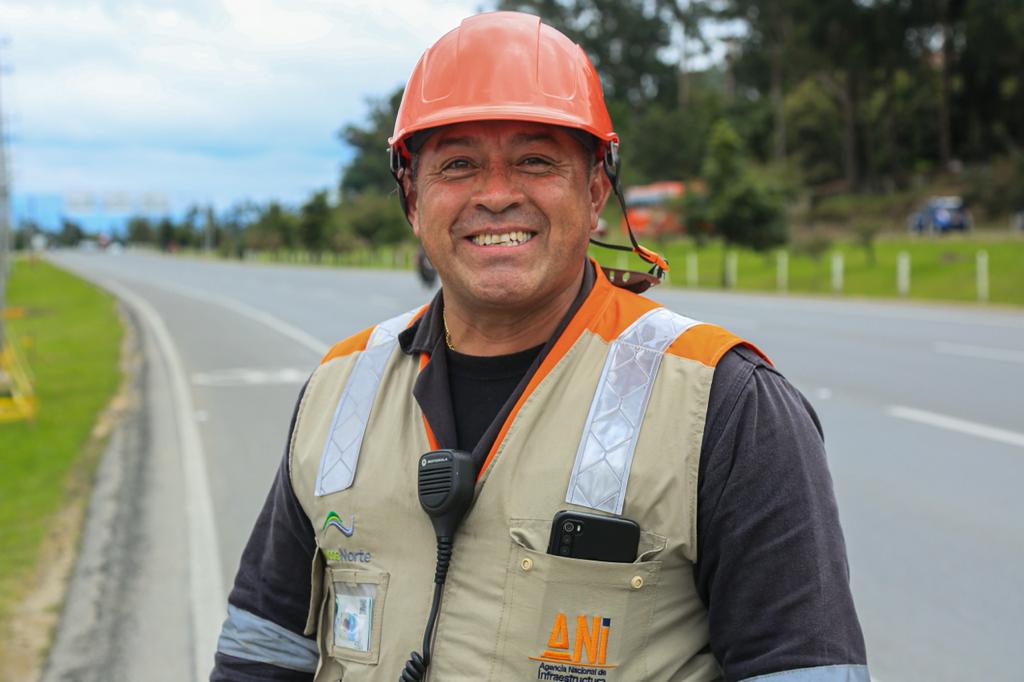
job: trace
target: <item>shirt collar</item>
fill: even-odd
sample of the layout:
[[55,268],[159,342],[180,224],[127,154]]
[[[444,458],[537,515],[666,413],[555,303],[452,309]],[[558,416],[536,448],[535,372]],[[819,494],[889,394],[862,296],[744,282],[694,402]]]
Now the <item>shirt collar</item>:
[[[435,295],[428,308],[415,322],[398,335],[400,349],[407,354],[432,354],[444,346],[438,345],[443,342],[444,330],[442,315],[443,305],[443,288]],[[584,271],[583,281],[577,295],[557,329],[556,336],[563,330],[568,322],[580,307],[593,288],[595,281],[594,263],[588,259]]]

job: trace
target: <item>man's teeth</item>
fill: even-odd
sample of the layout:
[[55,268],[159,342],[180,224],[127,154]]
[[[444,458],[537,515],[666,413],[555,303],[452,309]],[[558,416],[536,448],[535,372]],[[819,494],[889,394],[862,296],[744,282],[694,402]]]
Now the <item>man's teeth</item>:
[[516,246],[524,243],[530,240],[534,235],[523,231],[516,231],[512,232],[499,234],[485,234],[473,236],[472,239],[473,243],[484,246],[490,245],[505,246]]

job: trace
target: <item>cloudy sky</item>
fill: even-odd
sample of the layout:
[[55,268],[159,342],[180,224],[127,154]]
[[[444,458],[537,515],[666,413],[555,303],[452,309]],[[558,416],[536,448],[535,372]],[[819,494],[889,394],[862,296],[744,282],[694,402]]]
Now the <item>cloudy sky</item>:
[[343,124],[364,120],[367,98],[384,96],[403,83],[422,50],[483,3],[479,0],[4,0],[0,2],[0,58],[3,62],[2,96],[14,194],[23,200],[28,195],[58,194],[74,202],[74,197],[163,194],[175,207],[191,201],[212,202],[223,207],[239,199],[300,201],[315,189],[335,186],[347,153],[335,135]]

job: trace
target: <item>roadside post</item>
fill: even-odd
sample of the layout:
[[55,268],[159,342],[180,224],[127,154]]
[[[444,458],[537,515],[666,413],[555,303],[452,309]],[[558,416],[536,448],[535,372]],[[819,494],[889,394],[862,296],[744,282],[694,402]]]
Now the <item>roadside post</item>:
[[976,255],[976,280],[977,298],[980,303],[987,303],[989,300],[989,260],[987,250],[979,250]]
[[698,275],[698,260],[696,252],[689,252],[686,257],[686,272],[687,286],[695,289],[698,285],[699,280]]
[[788,251],[784,250],[779,250],[776,255],[776,288],[781,293],[785,293],[788,288]]
[[727,251],[725,262],[725,285],[727,289],[734,289],[737,283],[738,259],[738,253],[734,250]]
[[910,292],[911,276],[911,258],[909,253],[905,251],[901,251],[898,255],[897,266],[897,290],[899,295],[903,297],[907,296]]
[[836,294],[842,294],[844,283],[844,258],[843,253],[839,251],[835,251],[832,255],[831,262],[831,284],[832,292]]

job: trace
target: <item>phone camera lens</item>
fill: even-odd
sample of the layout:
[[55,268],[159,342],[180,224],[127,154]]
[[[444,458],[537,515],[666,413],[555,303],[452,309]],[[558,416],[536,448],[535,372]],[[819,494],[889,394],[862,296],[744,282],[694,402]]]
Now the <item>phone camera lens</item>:
[[564,521],[562,528],[565,533],[572,533],[575,529],[575,525],[573,521]]
[[571,552],[571,548],[567,545],[563,545],[562,547],[561,545],[559,552],[562,556],[566,556],[566,557],[570,556]]

